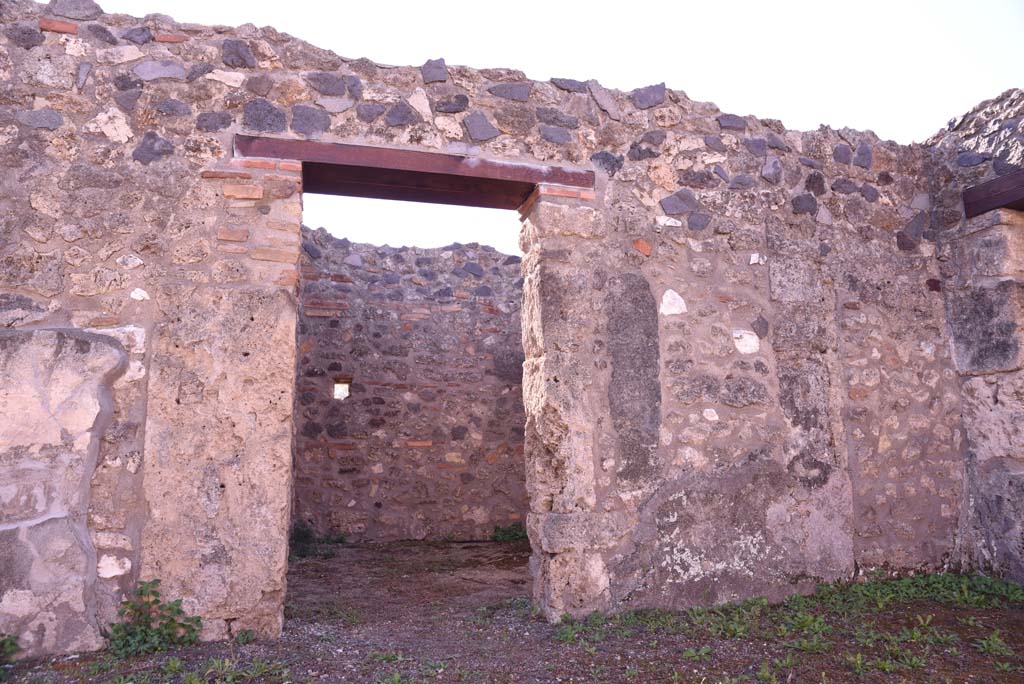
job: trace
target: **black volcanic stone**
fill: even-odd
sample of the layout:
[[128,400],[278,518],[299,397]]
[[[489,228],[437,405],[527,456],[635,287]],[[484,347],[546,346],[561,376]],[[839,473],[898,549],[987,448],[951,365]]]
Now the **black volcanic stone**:
[[482,112],[478,111],[473,111],[464,119],[463,123],[471,139],[475,142],[483,142],[494,138],[500,135],[500,131],[492,124]]
[[840,178],[833,182],[831,186],[832,191],[842,194],[850,194],[859,192],[860,188],[859,184],[851,179],[847,178]]
[[142,140],[131,155],[133,159],[145,165],[169,155],[174,152],[174,145],[167,140],[163,138],[153,131],[147,131]]
[[814,214],[817,210],[817,201],[813,195],[809,194],[801,194],[793,198],[791,202],[794,214]]
[[757,183],[756,179],[749,174],[738,174],[729,181],[728,189],[733,190],[746,190],[755,187]]
[[118,40],[105,26],[98,24],[90,24],[86,26],[86,28],[90,35],[104,43],[111,45],[117,45]]
[[134,78],[128,74],[120,74],[114,77],[113,82],[118,91],[134,90],[143,88],[143,83],[140,79]]
[[667,137],[667,133],[662,130],[651,130],[644,133],[641,137],[640,142],[648,145],[658,146],[662,145],[665,141]]
[[480,264],[473,262],[468,262],[462,266],[463,270],[477,277],[481,277],[484,275],[484,271]]
[[991,159],[991,155],[987,153],[965,152],[960,152],[957,157],[956,162],[959,167],[967,168],[977,166]]
[[212,132],[222,130],[227,128],[232,124],[233,120],[232,115],[227,112],[205,112],[199,114],[196,120],[196,126],[198,130],[206,132]]
[[1009,174],[1022,168],[1009,162],[1001,158],[998,157],[993,160],[993,169],[998,176]]
[[705,189],[710,189],[716,187],[721,183],[721,179],[713,172],[706,169],[699,170],[689,169],[678,172],[677,180],[680,185],[694,188]]
[[448,80],[449,75],[444,58],[432,60],[427,60],[420,68],[424,83],[444,82]]
[[792,151],[790,147],[780,136],[773,132],[769,131],[766,135],[767,143],[770,148],[786,152]]
[[243,40],[235,39],[225,39],[222,44],[222,60],[225,65],[234,68],[255,68],[257,63],[255,58],[247,42]]
[[48,7],[49,12],[56,15],[71,19],[80,20],[87,20],[96,18],[102,14],[102,10],[96,3],[91,0],[52,0]]
[[434,102],[433,108],[435,112],[449,114],[463,112],[468,108],[469,100],[468,96],[464,94],[457,94],[450,97]]
[[879,199],[880,195],[879,191],[872,185],[866,183],[861,186],[860,191],[861,196],[868,202],[873,203]]
[[383,114],[386,109],[384,105],[377,103],[363,103],[356,107],[357,118],[364,123],[370,123],[374,121]]
[[705,145],[714,152],[725,153],[727,149],[725,145],[718,136],[706,135],[703,139]]
[[570,131],[565,128],[557,126],[541,125],[539,131],[541,138],[553,144],[560,145],[567,144],[572,138]]
[[660,156],[660,152],[645,146],[640,145],[637,141],[631,145],[626,157],[633,161],[640,161],[653,158]]
[[44,37],[41,31],[26,25],[16,25],[5,29],[4,34],[9,40],[17,46],[26,49],[30,49],[44,43]]
[[717,117],[717,121],[722,130],[727,130],[746,131],[746,122],[742,117],[732,114],[722,114]]
[[902,251],[913,251],[918,247],[919,241],[909,236],[906,232],[901,230],[896,233],[896,241],[898,249]]
[[139,26],[128,30],[122,34],[122,38],[138,45],[142,45],[151,42],[153,39],[152,31],[146,26]]
[[291,130],[308,137],[315,136],[327,131],[330,127],[331,122],[330,115],[321,109],[306,105],[296,105],[292,107]]
[[528,100],[532,89],[532,83],[517,82],[515,83],[500,83],[492,86],[487,89],[489,93],[501,98],[520,102],[524,102]]
[[264,97],[269,94],[273,86],[273,80],[265,74],[259,74],[246,78],[244,85],[245,89],[254,94]]
[[767,144],[764,138],[751,138],[742,140],[742,143],[750,153],[756,156],[765,156],[767,153]]
[[258,98],[245,104],[243,108],[243,127],[262,132],[283,132],[286,128],[286,116],[284,111],[263,98]]
[[568,92],[579,93],[584,93],[588,91],[588,87],[586,83],[578,80],[562,78],[552,78],[551,83],[560,89]]
[[486,285],[482,285],[474,289],[474,296],[486,297],[491,296],[493,292],[492,288]]
[[664,198],[659,202],[663,210],[667,215],[690,213],[699,209],[699,203],[692,191],[687,188],[683,188],[675,193]]
[[208,63],[202,62],[194,64],[190,67],[186,75],[186,81],[191,82],[215,70],[214,66]]
[[852,160],[852,148],[848,145],[844,143],[840,143],[833,148],[833,160],[838,163],[845,164],[850,164]]
[[353,75],[344,75],[343,79],[346,85],[349,94],[352,98],[357,100],[362,98],[363,90],[363,84],[359,76]]
[[624,161],[623,157],[607,151],[598,151],[589,158],[597,167],[601,169],[611,177],[622,168]]
[[820,196],[825,193],[826,189],[825,182],[825,178],[823,174],[817,171],[812,171],[805,180],[804,189],[816,196]]
[[314,89],[321,94],[329,96],[344,96],[347,91],[347,86],[343,78],[339,75],[326,72],[314,72],[306,75],[306,80],[310,85]]
[[396,103],[388,110],[385,116],[385,124],[392,127],[397,126],[409,125],[422,122],[422,117],[413,107],[403,100]]
[[541,123],[553,126],[559,126],[564,128],[575,129],[579,127],[579,118],[566,114],[555,108],[547,107],[538,107],[536,111],[538,119]]
[[762,339],[766,338],[769,332],[769,322],[765,319],[763,315],[759,315],[758,318],[751,322],[751,329],[758,337]]
[[886,186],[891,184],[895,181],[891,173],[887,171],[881,171],[877,176],[877,180],[880,185]]
[[693,213],[688,216],[687,225],[690,230],[697,231],[704,230],[710,223],[712,218],[709,214],[701,213]]
[[801,164],[808,167],[819,171],[823,169],[823,164],[820,162],[807,157],[801,156],[797,158]]
[[858,144],[855,154],[853,157],[853,164],[865,169],[869,169],[872,165],[873,155],[871,147],[866,142],[862,142]]
[[657,84],[636,89],[631,92],[629,97],[634,106],[640,109],[648,109],[662,104],[665,100],[666,89],[664,83]]
[[114,94],[113,99],[121,108],[127,112],[132,112],[142,94],[142,90],[140,89],[120,92]]
[[158,113],[170,116],[189,116],[192,112],[191,107],[182,101],[172,98],[168,98],[159,103],[155,108]]

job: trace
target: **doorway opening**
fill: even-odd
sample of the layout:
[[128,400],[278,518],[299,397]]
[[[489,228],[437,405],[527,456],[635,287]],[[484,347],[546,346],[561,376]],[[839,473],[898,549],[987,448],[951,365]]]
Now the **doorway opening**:
[[[497,601],[530,602],[529,543],[524,532],[528,508],[524,440],[522,310],[524,282],[521,255],[513,252],[519,227],[514,210],[528,212],[542,195],[580,198],[594,186],[594,172],[560,167],[511,163],[458,155],[238,135],[235,139],[235,155],[300,162],[306,215],[326,227],[302,229],[299,271],[296,387],[294,408],[293,525],[286,617],[315,621],[361,611],[399,621],[440,599],[471,611]],[[471,231],[481,238],[468,243],[449,236],[468,207],[502,211],[500,231],[485,228],[491,217],[470,216]],[[368,210],[337,206],[322,212],[320,194],[373,200]],[[449,205],[459,213],[431,217],[430,205]],[[385,219],[389,207],[407,211],[404,217]],[[340,581],[328,584],[329,599],[318,589],[330,576]],[[411,215],[408,202],[424,203]],[[399,229],[390,236],[383,226]],[[353,623],[370,616],[353,615]]]

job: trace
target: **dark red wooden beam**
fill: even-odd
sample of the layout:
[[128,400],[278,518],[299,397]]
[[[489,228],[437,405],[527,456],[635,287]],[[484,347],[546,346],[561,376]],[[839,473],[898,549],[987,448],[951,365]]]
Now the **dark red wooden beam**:
[[1024,168],[991,180],[966,188],[963,192],[963,199],[966,217],[971,218],[995,209],[1006,208],[1024,211]]
[[234,143],[236,156],[284,159],[303,162],[303,188],[305,192],[511,209],[519,208],[537,184],[543,183],[583,188],[594,188],[594,171],[554,166],[497,161],[460,155],[385,148],[357,145],[236,135]]

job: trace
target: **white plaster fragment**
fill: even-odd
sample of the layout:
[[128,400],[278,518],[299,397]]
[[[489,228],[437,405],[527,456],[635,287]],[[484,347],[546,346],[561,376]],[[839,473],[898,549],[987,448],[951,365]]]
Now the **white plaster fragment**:
[[657,225],[664,227],[682,227],[682,222],[678,219],[668,216],[658,216],[656,219]]
[[144,301],[150,299],[148,292],[141,288],[134,288],[130,294],[130,298],[136,301]]
[[716,410],[712,408],[707,408],[702,411],[703,417],[707,420],[713,422],[718,421],[719,417]]
[[764,265],[767,261],[767,256],[756,252],[755,252],[750,255],[749,262],[750,265]]
[[429,122],[433,116],[427,96],[422,88],[416,88],[412,94],[408,99],[408,104],[416,110],[424,120]]
[[121,64],[142,58],[144,54],[139,48],[133,45],[125,45],[106,49],[98,50],[96,54],[97,61],[101,64],[108,65],[116,65]]
[[741,354],[749,354],[758,353],[760,346],[759,338],[756,333],[746,330],[732,330],[732,336],[734,345]]
[[221,70],[215,70],[205,75],[206,79],[220,82],[231,87],[239,87],[245,81],[245,75],[237,72],[228,72]]
[[127,574],[131,570],[132,564],[130,559],[117,557],[108,555],[104,555],[100,559],[97,565],[97,573],[99,577],[107,579]]
[[124,143],[134,136],[127,118],[119,109],[113,107],[100,113],[84,126],[83,130],[90,133],[101,133],[113,142]]
[[661,302],[659,311],[662,316],[675,315],[687,312],[687,307],[685,301],[676,291],[669,289],[663,295]]
[[129,253],[121,256],[116,261],[121,267],[128,270],[132,270],[141,266],[145,263],[141,258],[134,254]]

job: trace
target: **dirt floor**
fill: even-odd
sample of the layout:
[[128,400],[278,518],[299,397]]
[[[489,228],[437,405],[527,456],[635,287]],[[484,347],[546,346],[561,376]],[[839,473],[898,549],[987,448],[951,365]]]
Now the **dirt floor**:
[[63,684],[90,682],[117,684],[223,684],[258,682],[350,682],[362,684],[630,683],[681,682],[685,684],[891,682],[1024,682],[1024,589],[1001,583],[946,575],[900,582],[877,582],[796,598],[775,607],[756,600],[720,609],[677,613],[642,611],[551,626],[532,613],[526,543],[319,545],[309,557],[294,560],[290,573],[284,637],[275,641],[206,644],[124,661],[105,654],[18,663],[8,681]]

